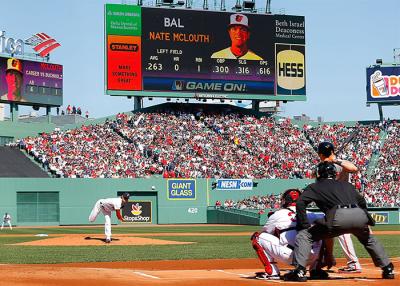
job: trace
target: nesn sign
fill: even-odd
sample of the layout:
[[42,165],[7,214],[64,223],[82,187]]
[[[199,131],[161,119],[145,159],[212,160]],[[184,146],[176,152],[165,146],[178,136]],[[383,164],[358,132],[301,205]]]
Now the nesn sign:
[[233,179],[220,179],[222,180],[217,180],[217,189],[222,190],[252,190],[253,188],[253,181],[250,179],[235,180]]

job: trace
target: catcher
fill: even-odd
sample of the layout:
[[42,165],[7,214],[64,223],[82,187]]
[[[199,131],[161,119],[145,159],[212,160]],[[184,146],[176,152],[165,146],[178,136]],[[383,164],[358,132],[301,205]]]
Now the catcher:
[[[266,280],[275,280],[280,279],[280,271],[275,261],[279,261],[291,266],[292,261],[294,245],[297,233],[296,226],[296,202],[302,192],[297,189],[288,189],[282,194],[281,201],[281,209],[270,215],[266,223],[262,229],[261,233],[256,232],[251,236],[252,245],[258,256],[265,268],[265,272],[260,272],[256,273],[256,278]],[[308,264],[310,267],[310,274],[313,279],[321,279],[324,272],[320,270],[321,266],[320,255],[320,251],[322,243],[319,241],[313,244],[310,257]],[[308,213],[308,220],[312,223],[318,219],[322,219],[325,215],[314,213]],[[328,261],[328,266],[332,266]]]

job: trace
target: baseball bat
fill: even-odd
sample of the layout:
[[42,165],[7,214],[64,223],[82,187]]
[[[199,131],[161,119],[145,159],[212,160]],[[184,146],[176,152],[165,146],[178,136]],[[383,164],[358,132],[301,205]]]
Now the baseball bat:
[[359,130],[357,127],[347,139],[346,137],[346,139],[342,144],[337,150],[335,153],[337,155],[341,153],[344,149],[354,138],[358,134]]

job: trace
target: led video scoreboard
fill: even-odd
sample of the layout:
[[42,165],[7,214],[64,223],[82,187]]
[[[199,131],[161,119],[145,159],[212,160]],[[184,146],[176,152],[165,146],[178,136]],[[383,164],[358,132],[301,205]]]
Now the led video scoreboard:
[[20,105],[57,106],[61,106],[63,102],[63,65],[55,64],[44,62],[40,62],[8,57],[0,57],[0,102],[5,103],[16,103]]
[[304,17],[300,16],[250,14],[238,12],[218,12],[148,7],[129,5],[105,4],[105,39],[106,47],[105,88],[107,94],[130,96],[138,95],[151,96],[230,98],[235,99],[305,100],[306,90],[305,45],[305,24]]

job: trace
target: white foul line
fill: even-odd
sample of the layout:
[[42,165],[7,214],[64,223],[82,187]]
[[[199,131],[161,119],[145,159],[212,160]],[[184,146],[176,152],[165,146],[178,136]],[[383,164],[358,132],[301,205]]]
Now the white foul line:
[[250,277],[248,275],[235,273],[222,270],[216,270],[216,271],[228,274],[241,276],[242,277]]
[[135,274],[146,277],[156,279],[160,279],[162,278],[151,275],[140,272],[134,272]]

